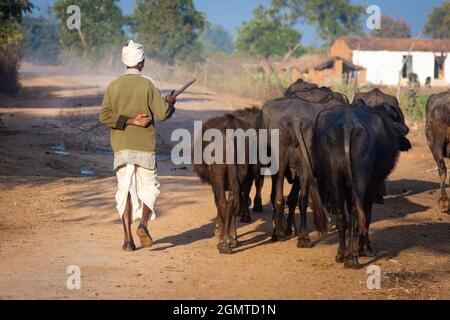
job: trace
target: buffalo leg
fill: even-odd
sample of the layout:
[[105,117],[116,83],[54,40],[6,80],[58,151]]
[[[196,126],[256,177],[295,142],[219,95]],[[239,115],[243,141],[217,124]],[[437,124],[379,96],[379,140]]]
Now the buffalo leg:
[[288,204],[289,212],[287,222],[287,227],[285,231],[285,235],[287,236],[291,236],[293,232],[293,228],[295,233],[297,233],[295,222],[295,210],[297,206],[299,199],[300,185],[300,181],[298,178],[294,178],[294,183],[292,186],[291,191],[288,197]]
[[277,175],[273,175],[271,179],[272,180],[271,195],[270,197],[273,210],[275,210],[275,201],[276,191],[277,179]]
[[349,243],[344,261],[344,265],[346,268],[357,269],[360,267],[358,260],[359,242],[360,238],[359,235],[359,231],[357,214],[355,205],[352,205],[351,211],[349,215],[350,226]]
[[441,193],[439,201],[439,207],[441,211],[445,213],[449,211],[449,201],[448,196],[446,190],[447,170],[445,162],[443,158],[441,158],[438,163],[439,172],[441,180],[441,187],[440,191]]
[[366,225],[367,235],[363,235],[363,234],[360,235],[359,250],[359,256],[368,257],[373,257],[374,255],[369,238],[369,230],[371,222],[372,215],[372,211],[373,203],[372,199],[366,199],[364,208],[366,215]]
[[232,247],[237,245],[237,237],[234,233],[234,229],[235,227],[234,223],[236,214],[239,210],[240,192],[239,182],[236,178],[237,174],[236,172],[237,168],[234,166],[229,166],[227,171],[228,175],[230,189],[228,195],[226,203],[226,207],[225,214],[223,217],[222,232],[222,236],[219,242],[218,247],[220,253],[228,254],[232,253]]
[[301,219],[300,220],[300,226],[298,234],[298,241],[297,248],[312,248],[313,246],[308,234],[307,221],[307,214],[309,195],[309,189],[305,183],[303,188],[301,189],[299,200],[300,215]]
[[243,186],[240,198],[240,214],[241,218],[240,221],[244,223],[251,223],[251,219],[249,211],[250,201],[249,195],[251,190],[252,183],[252,179],[246,179]]
[[275,188],[275,196],[274,200],[275,204],[273,220],[274,225],[273,232],[272,241],[282,241],[286,239],[284,233],[283,227],[284,209],[284,199],[283,190],[284,178],[284,174],[278,173],[275,179],[276,183]]
[[430,148],[432,152],[434,158],[437,164],[441,181],[440,190],[440,197],[438,201],[439,209],[444,213],[449,212],[449,201],[448,196],[446,190],[447,170],[446,165],[444,159],[444,148],[446,145],[444,139],[431,139],[429,142]]
[[[360,230],[358,221],[357,202],[358,199],[367,199],[364,195],[365,193],[359,189],[354,192],[351,190],[347,190],[346,199],[347,206],[348,210],[349,221],[349,225],[348,244],[346,253],[344,259],[344,264],[345,268],[358,269],[360,266],[358,260],[359,251],[360,235]],[[359,187],[362,188],[363,183],[359,183]]]
[[345,256],[347,252],[347,248],[346,237],[348,226],[346,217],[345,212],[344,204],[344,200],[341,189],[335,185],[333,189],[333,194],[331,199],[332,209],[336,216],[336,226],[338,230],[339,238],[339,244],[338,251],[336,257],[336,262],[340,263],[344,263]]
[[232,218],[231,224],[230,226],[231,244],[232,247],[235,247],[239,245],[237,237],[236,222],[237,211],[236,211]]
[[254,200],[253,208],[253,212],[258,213],[264,212],[263,211],[262,198],[261,194],[264,183],[264,176],[260,175],[259,168],[258,166],[257,168],[257,172],[255,172],[255,186],[256,192]]
[[220,171],[217,173],[212,174],[214,170],[210,169],[212,187],[214,195],[215,202],[217,210],[217,216],[215,226],[215,233],[216,237],[220,239],[222,238],[222,234],[223,220],[225,215],[226,205],[226,197],[225,186],[224,182],[225,176],[224,171]]

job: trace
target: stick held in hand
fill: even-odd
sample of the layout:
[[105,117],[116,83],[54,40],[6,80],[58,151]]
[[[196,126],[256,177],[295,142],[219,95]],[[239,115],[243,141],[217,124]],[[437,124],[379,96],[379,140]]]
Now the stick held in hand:
[[180,89],[173,94],[174,97],[178,97],[179,95],[183,93],[191,86],[196,82],[196,79],[194,79],[190,81],[186,84]]

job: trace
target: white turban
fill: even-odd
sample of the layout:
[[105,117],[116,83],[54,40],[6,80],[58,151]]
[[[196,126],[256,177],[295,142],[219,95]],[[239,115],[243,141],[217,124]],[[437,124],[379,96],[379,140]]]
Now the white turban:
[[145,57],[143,45],[137,43],[132,40],[130,40],[127,46],[124,46],[122,52],[122,60],[125,65],[129,67],[133,67],[143,61]]

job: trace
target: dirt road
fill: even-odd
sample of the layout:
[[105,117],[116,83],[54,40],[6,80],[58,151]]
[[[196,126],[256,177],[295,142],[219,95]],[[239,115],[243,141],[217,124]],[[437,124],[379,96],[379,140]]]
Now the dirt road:
[[[279,243],[271,243],[271,207],[269,203],[269,180],[264,189],[265,213],[253,214],[254,222],[249,225],[239,224],[240,246],[233,255],[220,255],[216,248],[217,241],[213,236],[215,209],[210,188],[200,183],[189,168],[175,166],[163,156],[170,150],[170,132],[179,126],[192,130],[194,120],[203,120],[213,115],[258,103],[244,99],[216,94],[197,86],[180,100],[177,113],[172,121],[158,125],[161,146],[159,168],[162,195],[158,203],[158,219],[149,226],[156,243],[154,247],[130,253],[121,251],[122,229],[114,206],[115,178],[111,171],[112,155],[108,153],[108,134],[106,129],[93,128],[95,139],[90,142],[75,128],[95,121],[104,88],[114,76],[66,76],[25,67],[22,73],[23,92],[16,98],[0,98],[0,113],[6,127],[0,130],[0,299],[65,299],[450,299],[450,216],[439,213],[436,207],[438,176],[420,125],[411,125],[413,150],[402,156],[388,183],[389,195],[384,206],[376,206],[371,236],[377,255],[375,259],[360,259],[366,266],[360,270],[347,270],[334,262],[337,246],[337,236],[335,232],[321,240],[314,231],[311,236],[317,244],[313,249],[297,249],[295,239]],[[368,290],[366,267],[372,264],[379,266],[382,272],[382,290]],[[66,288],[67,268],[73,264],[81,269],[81,290],[70,290]],[[65,143],[67,155],[55,154],[55,145]],[[95,170],[93,177],[82,176],[79,170]],[[162,83],[164,88],[170,88],[173,84]]]

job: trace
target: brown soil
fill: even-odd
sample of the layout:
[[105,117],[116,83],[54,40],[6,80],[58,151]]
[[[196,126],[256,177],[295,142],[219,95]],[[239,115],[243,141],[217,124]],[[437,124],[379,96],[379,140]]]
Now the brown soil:
[[[149,225],[155,244],[152,249],[142,249],[132,253],[122,251],[122,230],[115,208],[114,197],[116,180],[111,170],[113,155],[93,151],[108,148],[108,130],[94,128],[89,145],[72,124],[95,125],[102,92],[113,76],[62,76],[57,73],[25,66],[22,75],[23,92],[14,98],[0,97],[0,117],[6,126],[0,130],[0,299],[323,299],[450,299],[450,216],[437,211],[439,180],[435,164],[427,147],[422,126],[411,124],[413,150],[401,156],[397,168],[389,178],[386,204],[376,206],[370,234],[377,254],[374,259],[360,259],[364,266],[361,270],[348,270],[333,261],[338,246],[335,232],[321,240],[314,231],[310,234],[317,245],[311,249],[297,249],[295,238],[279,243],[271,243],[271,206],[269,202],[270,184],[268,180],[264,189],[265,213],[253,214],[254,222],[249,225],[239,224],[240,246],[233,255],[220,255],[216,248],[217,240],[213,237],[215,208],[210,188],[199,181],[189,168],[175,166],[167,160],[158,162],[162,194],[158,204],[159,219]],[[258,103],[253,101],[217,94],[196,86],[179,101],[177,113],[172,121],[158,125],[162,153],[169,150],[170,132],[177,127],[192,129],[194,120],[201,120],[217,114]],[[382,290],[368,290],[366,267],[372,264],[380,266],[382,273]],[[67,269],[71,264],[81,267],[81,290],[66,289]],[[51,145],[63,142],[68,146],[69,155],[54,155]],[[79,174],[82,169],[95,170],[96,176],[86,177]],[[164,87],[179,86],[163,83]]]

